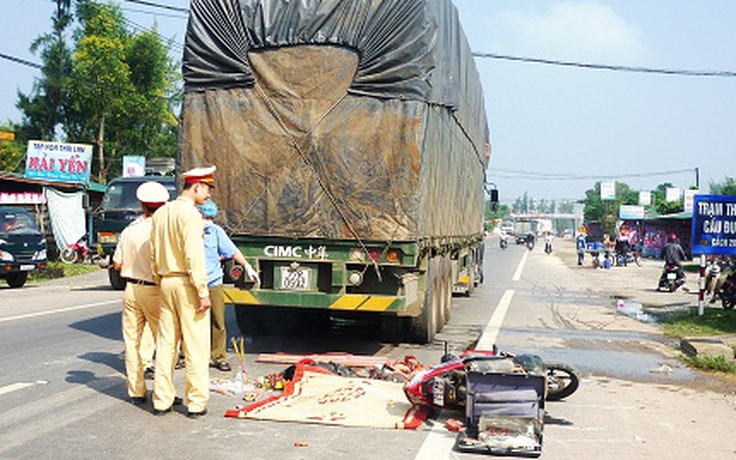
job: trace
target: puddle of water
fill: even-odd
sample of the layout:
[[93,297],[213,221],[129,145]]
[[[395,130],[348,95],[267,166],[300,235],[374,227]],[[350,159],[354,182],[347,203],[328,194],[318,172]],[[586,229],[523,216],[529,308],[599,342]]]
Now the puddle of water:
[[625,315],[645,323],[652,324],[656,323],[656,319],[650,314],[643,311],[643,307],[641,303],[619,299],[616,304],[616,308],[618,312]]
[[[544,359],[562,361],[574,366],[585,375],[586,374],[627,379],[646,382],[671,383],[692,381],[696,380],[698,376],[676,360],[665,358],[657,354],[617,350],[605,350],[601,349],[589,350],[572,348],[568,349],[556,349],[540,350],[536,352]],[[535,353],[531,349],[525,352]]]

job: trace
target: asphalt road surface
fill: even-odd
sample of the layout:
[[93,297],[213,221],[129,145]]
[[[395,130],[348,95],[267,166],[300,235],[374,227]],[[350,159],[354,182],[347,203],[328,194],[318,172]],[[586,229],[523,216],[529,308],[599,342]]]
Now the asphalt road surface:
[[[570,265],[558,250],[548,257],[538,248],[528,253],[523,246],[510,245],[506,251],[499,250],[495,239],[488,239],[484,284],[469,298],[453,298],[452,318],[433,345],[384,344],[377,340],[369,324],[348,324],[325,329],[306,328],[304,337],[263,335],[246,338],[248,372],[254,376],[283,370],[284,366],[255,363],[257,353],[283,351],[293,353],[340,351],[400,358],[410,353],[429,365],[439,362],[445,340],[455,353],[480,340],[481,347],[496,343],[501,350],[536,353],[546,359],[563,360],[576,366],[584,376],[580,390],[565,401],[548,403],[542,459],[693,459],[736,458],[736,399],[730,386],[712,384],[714,379],[691,372],[676,359],[674,347],[659,334],[657,326],[620,314],[610,291],[638,294],[635,281],[656,272],[656,268],[630,267],[604,272]],[[0,459],[42,458],[67,459],[127,458],[190,459],[210,458],[287,459],[414,459],[477,458],[451,450],[456,435],[445,430],[442,423],[447,416],[462,419],[462,414],[444,412],[415,431],[388,430],[230,419],[222,417],[225,411],[243,403],[240,397],[212,393],[207,417],[190,421],[182,409],[161,417],[152,416],[150,402],[139,408],[127,403],[120,325],[121,292],[109,290],[104,271],[87,276],[12,289],[0,287]],[[228,312],[230,335],[239,335],[232,314]],[[183,371],[176,371],[177,389],[183,394]],[[211,378],[232,376],[212,369]]]

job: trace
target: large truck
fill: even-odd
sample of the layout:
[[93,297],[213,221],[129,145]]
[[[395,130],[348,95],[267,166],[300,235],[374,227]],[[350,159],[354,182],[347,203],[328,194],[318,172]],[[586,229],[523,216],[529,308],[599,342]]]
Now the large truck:
[[482,88],[469,47],[451,0],[329,0],[302,2],[276,0],[192,1],[186,38],[183,67],[185,94],[182,106],[179,169],[216,164],[214,198],[221,210],[218,220],[261,275],[259,287],[239,277],[225,289],[226,301],[233,304],[241,331],[256,330],[263,321],[283,322],[288,314],[302,310],[321,311],[333,318],[376,318],[390,341],[429,342],[449,318],[453,291],[468,295],[482,278],[484,185],[490,147]]

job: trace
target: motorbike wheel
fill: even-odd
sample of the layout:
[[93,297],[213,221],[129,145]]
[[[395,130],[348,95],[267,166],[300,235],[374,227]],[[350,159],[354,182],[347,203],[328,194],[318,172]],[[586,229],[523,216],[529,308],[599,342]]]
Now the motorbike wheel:
[[77,261],[78,255],[77,251],[70,247],[66,247],[68,248],[63,249],[60,254],[60,258],[64,263],[71,264],[75,263]]
[[722,306],[724,310],[731,310],[733,309],[735,304],[734,300],[735,300],[733,295],[729,294],[723,293],[721,298]]
[[553,361],[545,362],[547,370],[547,390],[546,401],[557,401],[565,398],[571,395],[578,389],[580,381],[579,372],[573,367],[565,363]]

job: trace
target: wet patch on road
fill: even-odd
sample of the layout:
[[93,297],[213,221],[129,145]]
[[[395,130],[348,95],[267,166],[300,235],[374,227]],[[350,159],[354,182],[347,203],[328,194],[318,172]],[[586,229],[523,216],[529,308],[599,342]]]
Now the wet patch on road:
[[619,313],[645,323],[650,324],[656,324],[657,321],[656,317],[649,313],[645,312],[641,303],[632,301],[619,299],[616,303],[616,309]]
[[[585,375],[591,375],[620,378],[637,382],[677,384],[682,383],[692,383],[700,378],[700,374],[693,372],[677,359],[661,355],[657,348],[666,348],[670,345],[662,343],[662,335],[628,331],[581,330],[557,329],[516,329],[506,328],[505,332],[522,340],[514,340],[512,351],[516,353],[529,353],[536,354],[547,360],[559,360],[574,366]],[[557,338],[559,346],[551,348],[547,346],[538,346],[532,342],[524,339],[525,336],[548,336]]]

